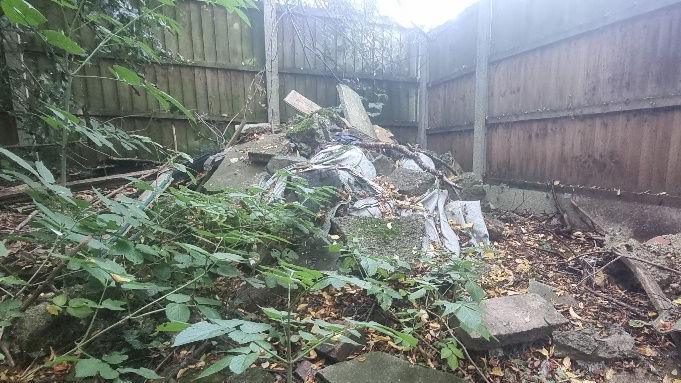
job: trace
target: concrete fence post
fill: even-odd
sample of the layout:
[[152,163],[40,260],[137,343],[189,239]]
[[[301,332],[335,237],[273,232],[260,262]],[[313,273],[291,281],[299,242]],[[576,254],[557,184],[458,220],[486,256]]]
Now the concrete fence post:
[[265,59],[267,106],[268,123],[279,126],[280,122],[279,95],[279,88],[277,38],[278,29],[277,6],[275,0],[263,0],[264,22]]
[[477,50],[476,59],[475,98],[473,154],[473,171],[478,178],[482,179],[485,173],[486,161],[486,119],[488,112],[488,102],[489,84],[488,80],[489,60],[491,41],[491,0],[480,0],[478,4]]

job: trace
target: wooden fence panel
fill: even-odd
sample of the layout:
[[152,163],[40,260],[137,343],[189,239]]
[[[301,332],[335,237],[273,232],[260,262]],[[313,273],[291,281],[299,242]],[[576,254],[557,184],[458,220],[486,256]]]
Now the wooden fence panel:
[[[302,7],[291,9],[280,6],[280,16],[278,49],[281,99],[293,88],[323,106],[339,106],[336,85],[340,82],[350,83],[362,93],[373,96],[366,101],[384,103],[381,115],[373,119],[377,123],[407,131],[416,127],[416,54],[414,33],[391,24],[364,25],[373,37],[359,43],[342,38],[335,18],[318,10]],[[142,71],[146,78],[222,131],[230,121],[238,123],[246,98],[257,87],[264,89],[263,75],[256,77],[264,67],[264,31],[262,9],[248,10],[250,25],[221,7],[193,0],[184,0],[164,9],[164,14],[177,21],[182,30],[178,35],[165,30],[157,36],[163,49],[178,58],[146,66]],[[113,121],[121,128],[149,136],[159,143],[192,153],[201,152],[215,145],[214,132],[201,123],[191,126],[180,114],[163,112],[155,98],[143,91],[113,80],[108,68],[116,61],[107,57],[83,69],[85,77],[74,80],[73,91],[78,104],[92,116]],[[27,52],[38,72],[47,73],[50,65],[38,42],[31,44]],[[260,92],[247,117],[248,122],[262,122],[267,120],[264,92]],[[16,128],[4,122],[0,114],[0,133],[6,131],[0,143],[15,143]],[[78,38],[85,47],[94,47],[93,32],[83,28]],[[284,122],[293,112],[281,100]],[[365,53],[370,47],[374,50],[370,58]]]
[[[681,1],[655,0],[642,4],[631,0],[557,2],[548,0],[493,1],[492,40],[492,60],[489,73],[489,107],[487,115],[487,178],[491,181],[544,183],[557,180],[564,184],[635,192],[666,193],[675,196],[681,195],[681,157],[681,72],[678,64],[681,60]],[[460,73],[446,63],[442,82],[434,78],[429,89],[430,147],[438,151],[454,150],[465,169],[472,151],[470,122],[474,97],[473,74]],[[475,36],[465,15],[451,24],[469,31],[468,40],[475,41]],[[440,68],[441,64],[432,60],[447,60],[441,53],[430,52],[431,68]],[[463,63],[475,55],[460,44]],[[462,41],[461,37],[438,34],[433,39]]]

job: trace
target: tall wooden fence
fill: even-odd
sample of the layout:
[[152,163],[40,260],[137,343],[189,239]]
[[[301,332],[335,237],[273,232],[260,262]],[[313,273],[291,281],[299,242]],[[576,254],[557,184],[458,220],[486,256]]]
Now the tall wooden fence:
[[[489,181],[530,184],[551,182],[634,193],[663,193],[675,197],[681,196],[681,20],[681,2],[677,0],[605,0],[601,1],[579,0],[565,1],[543,0],[492,0],[490,9],[482,8],[482,12],[490,12],[491,24],[479,29],[480,13],[474,5],[456,19],[431,32],[429,45],[428,136],[429,146],[436,151],[453,151],[464,168],[472,170],[475,155],[479,156],[484,174]],[[490,46],[488,68],[481,68],[476,58],[486,46]],[[485,146],[474,149],[474,126],[483,137]],[[480,109],[486,132],[475,123],[476,109]],[[485,99],[476,104],[476,83],[487,91],[479,95]],[[480,37],[486,28],[492,31],[489,42]]]
[[[163,48],[181,59],[147,66],[144,75],[216,128],[212,130],[202,123],[192,126],[180,115],[163,112],[152,96],[123,84],[101,77],[111,77],[107,67],[113,62],[103,60],[86,68],[84,75],[88,77],[74,83],[74,93],[78,101],[91,116],[114,121],[123,128],[147,135],[158,142],[191,153],[197,153],[215,145],[214,130],[221,131],[240,113],[246,99],[255,86],[264,87],[263,76],[256,76],[265,68],[265,37],[262,4],[248,12],[249,25],[235,15],[227,12],[222,7],[192,0],[179,2],[165,10],[166,15],[176,20],[183,31],[178,34],[163,32],[159,39]],[[415,32],[389,23],[376,23],[366,26],[372,33],[375,54],[367,55],[368,49],[357,45],[349,36],[348,31],[340,31],[338,17],[316,9],[298,6],[278,6],[276,19],[280,106],[284,122],[293,115],[282,100],[293,88],[322,106],[338,106],[336,84],[344,81],[379,97],[374,102],[382,112],[373,122],[409,132],[416,127],[416,75],[417,51],[415,43]],[[0,145],[19,145],[21,140],[12,121],[0,109]],[[267,122],[266,99],[261,91],[248,118],[249,122]],[[32,48],[23,52],[25,61],[39,73],[47,57],[38,49]],[[81,38],[85,46],[92,35],[84,30]],[[12,104],[1,98],[5,93],[0,95],[0,101],[5,109]]]

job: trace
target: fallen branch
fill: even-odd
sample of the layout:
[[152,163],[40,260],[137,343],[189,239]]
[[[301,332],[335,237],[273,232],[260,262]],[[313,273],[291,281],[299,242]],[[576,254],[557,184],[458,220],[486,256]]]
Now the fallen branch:
[[643,317],[647,316],[645,312],[633,306],[619,300],[611,296],[597,291],[587,286],[584,286],[585,289],[594,295],[611,302],[628,310],[631,311],[640,316]]
[[678,275],[681,275],[681,270],[679,270],[651,261],[634,256],[629,255],[625,255],[626,258],[650,265],[669,272],[674,273]]

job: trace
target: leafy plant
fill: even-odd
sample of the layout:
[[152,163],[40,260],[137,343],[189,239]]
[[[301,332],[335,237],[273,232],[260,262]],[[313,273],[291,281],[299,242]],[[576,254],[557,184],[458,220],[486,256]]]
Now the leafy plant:
[[[22,106],[13,110],[23,129],[31,132],[34,142],[59,144],[61,159],[61,183],[66,183],[68,146],[74,139],[87,146],[94,145],[97,150],[105,149],[117,153],[121,150],[149,150],[150,139],[126,133],[109,122],[90,118],[86,103],[73,95],[79,83],[90,77],[85,70],[92,65],[107,63],[112,77],[97,77],[105,80],[118,81],[131,87],[137,92],[144,91],[156,99],[161,109],[178,111],[193,122],[195,118],[192,112],[137,72],[145,65],[172,56],[161,49],[156,37],[162,29],[175,34],[181,30],[176,22],[164,14],[164,10],[175,5],[175,0],[151,1],[55,0],[33,4],[26,0],[0,0],[0,7],[9,22],[1,32],[3,43],[13,47],[14,51],[37,50],[47,55],[49,70],[40,70],[25,60],[18,60],[19,67],[9,68],[15,72],[8,74],[14,84],[16,104]],[[224,0],[211,3],[221,6],[247,20],[244,9],[256,5],[252,0]]]

